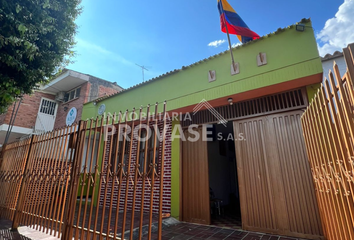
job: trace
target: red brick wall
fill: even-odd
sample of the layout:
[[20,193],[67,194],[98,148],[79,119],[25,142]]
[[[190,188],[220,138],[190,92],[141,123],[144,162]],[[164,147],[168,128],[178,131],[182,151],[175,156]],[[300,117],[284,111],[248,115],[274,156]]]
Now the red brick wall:
[[4,122],[6,117],[6,113],[2,114],[0,116],[0,124],[1,126]]
[[[36,92],[31,95],[26,95],[24,96],[17,114],[14,125],[15,126],[23,127],[28,128],[32,128],[35,126],[37,115],[41,101],[42,97],[54,100],[55,96],[53,95],[40,92]],[[8,112],[0,116],[0,125],[1,123],[1,119],[3,119],[3,124],[9,124],[14,105],[13,103],[13,105],[9,107]],[[15,111],[17,109],[17,105],[16,104],[16,108]]]
[[98,98],[108,95],[110,95],[118,92],[118,91],[110,87],[105,87],[101,85],[99,87],[99,94]]
[[[171,129],[172,125],[170,120],[167,124],[167,131],[166,136],[164,165],[163,196],[163,213],[170,213],[171,209]],[[104,202],[104,194],[107,186],[106,206],[110,204],[112,189],[112,180],[108,181],[106,186],[104,183],[100,191],[101,192],[99,202],[100,200],[100,206],[102,206]],[[155,178],[155,182],[153,194],[153,212],[158,214],[159,199],[159,195],[160,187],[159,189],[160,180]],[[150,183],[150,179],[145,182],[144,203],[144,210],[148,211],[150,204],[150,197],[151,191],[149,183]],[[141,204],[142,183],[142,179],[138,179],[135,202],[135,209],[139,212]],[[130,176],[134,179],[134,163],[136,160],[137,149],[137,145],[138,141],[134,137],[133,145]],[[128,189],[128,202],[127,206],[128,210],[132,209],[133,201],[133,194],[132,181],[130,179]],[[120,209],[124,209],[126,182],[127,184],[126,180],[122,181],[120,200]],[[113,195],[113,206],[116,207],[118,200],[118,187],[116,183],[115,183]],[[107,142],[106,153],[104,163],[104,167],[108,165],[108,160],[110,137]],[[163,121],[159,123],[160,133],[162,134]],[[108,176],[107,175],[106,167],[104,171],[104,177]],[[162,144],[161,142],[160,147],[160,153],[161,155]],[[137,132],[133,134],[137,136]]]
[[[87,100],[89,95],[90,89],[90,83],[86,83],[82,85],[81,86],[80,97],[78,98],[65,103],[61,103],[59,104],[55,122],[54,129],[56,129],[61,128],[66,126],[66,117],[69,111],[74,106],[77,110],[77,114],[76,121],[82,120],[81,119],[83,104],[88,101]],[[66,110],[63,109],[67,108],[66,109]]]

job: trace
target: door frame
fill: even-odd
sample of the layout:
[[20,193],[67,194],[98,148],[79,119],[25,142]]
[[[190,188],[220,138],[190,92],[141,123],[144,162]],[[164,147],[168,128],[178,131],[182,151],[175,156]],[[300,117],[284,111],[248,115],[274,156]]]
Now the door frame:
[[[39,106],[37,113],[36,121],[37,123],[37,118],[41,112],[40,111],[42,104],[43,100],[52,101],[50,102],[55,102],[56,104],[56,106],[54,111],[53,120],[54,118],[53,126],[53,130],[55,125],[57,113],[59,105],[59,103],[55,100],[44,97],[41,97],[40,103]],[[36,126],[36,123],[35,124]]]

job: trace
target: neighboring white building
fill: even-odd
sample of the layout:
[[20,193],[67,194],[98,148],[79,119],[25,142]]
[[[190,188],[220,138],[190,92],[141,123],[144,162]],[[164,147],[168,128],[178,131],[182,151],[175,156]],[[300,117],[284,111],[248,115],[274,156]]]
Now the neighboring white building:
[[339,68],[339,71],[341,75],[342,78],[344,74],[345,74],[347,70],[345,61],[344,56],[342,52],[337,51],[332,54],[334,55],[328,54],[326,54],[322,59],[321,57],[323,69],[323,81],[326,77],[328,80],[328,76],[330,69],[333,73],[333,63],[336,62]]

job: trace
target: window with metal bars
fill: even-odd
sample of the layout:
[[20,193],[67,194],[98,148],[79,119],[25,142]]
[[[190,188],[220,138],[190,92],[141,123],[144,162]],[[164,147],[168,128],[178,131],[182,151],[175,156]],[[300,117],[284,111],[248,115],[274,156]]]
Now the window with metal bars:
[[[119,136],[119,139],[120,137],[117,148],[118,134],[116,134],[112,136],[112,146],[110,163],[111,165],[111,172],[116,172],[119,170],[118,167],[119,163],[123,163],[124,167],[124,172],[126,172],[128,168],[128,164],[129,158],[130,148],[131,134],[127,135],[127,139],[126,140],[124,134]],[[124,157],[123,154],[123,145],[124,147]],[[124,159],[121,158],[125,157],[124,158]]]
[[40,110],[40,113],[42,113],[54,116],[55,114],[56,107],[56,103],[55,102],[44,99],[42,99]]
[[[156,140],[155,141],[155,136],[156,132],[154,127],[150,127],[149,132],[150,138],[147,134],[147,130],[145,129],[141,129],[140,141],[139,158],[139,170],[142,174],[145,171],[147,174],[149,172],[149,176],[153,175],[153,170],[149,171],[151,166],[153,163],[154,155],[155,153],[155,157],[156,171],[158,171],[159,167],[159,149],[160,145],[159,136],[156,136]],[[146,159],[146,163],[145,160],[145,152],[147,152]]]

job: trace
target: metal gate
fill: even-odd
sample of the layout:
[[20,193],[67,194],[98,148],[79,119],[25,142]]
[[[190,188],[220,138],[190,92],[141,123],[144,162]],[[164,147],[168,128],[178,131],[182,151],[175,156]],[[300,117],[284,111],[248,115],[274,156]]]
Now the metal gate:
[[347,71],[343,78],[340,75],[338,67],[334,62],[334,74],[329,72],[329,78],[325,80],[312,102],[302,117],[302,122],[306,144],[312,170],[313,178],[316,189],[317,200],[320,210],[325,235],[329,240],[340,239],[354,239],[354,144],[354,81],[354,44],[348,46],[344,51],[345,58],[347,65]]
[[308,239],[323,239],[323,235],[320,218],[313,186],[311,182],[311,173],[302,136],[300,116],[302,115],[302,110],[297,110],[260,117],[234,121],[234,135],[239,137],[241,133],[247,141],[235,141],[237,166],[239,182],[242,223],[242,228],[246,230],[270,233]]
[[[41,135],[35,135],[28,139],[6,145],[0,162],[0,217],[13,220],[13,228],[23,225],[31,227],[62,239],[141,239],[142,237],[150,239],[161,239],[162,231],[162,207],[164,179],[164,167],[167,118],[165,113],[166,103],[164,103],[162,113],[158,114],[158,103],[152,111],[149,106],[144,110],[135,111],[116,114],[80,122],[72,126]],[[139,190],[139,198],[137,198],[137,181],[141,181],[144,187]],[[156,199],[158,195],[158,209],[152,209]],[[133,200],[132,204],[128,204],[128,197]],[[141,207],[135,208],[137,201]],[[117,204],[113,205],[114,199]]]
[[3,158],[1,168],[1,192],[0,203],[1,211],[0,216],[8,219],[13,220],[13,228],[17,228],[19,224],[33,227],[38,230],[58,236],[62,229],[65,209],[67,202],[67,195],[71,182],[70,174],[72,174],[72,169],[78,134],[77,125],[41,135],[34,135],[30,138],[25,140],[10,144],[4,147]]

